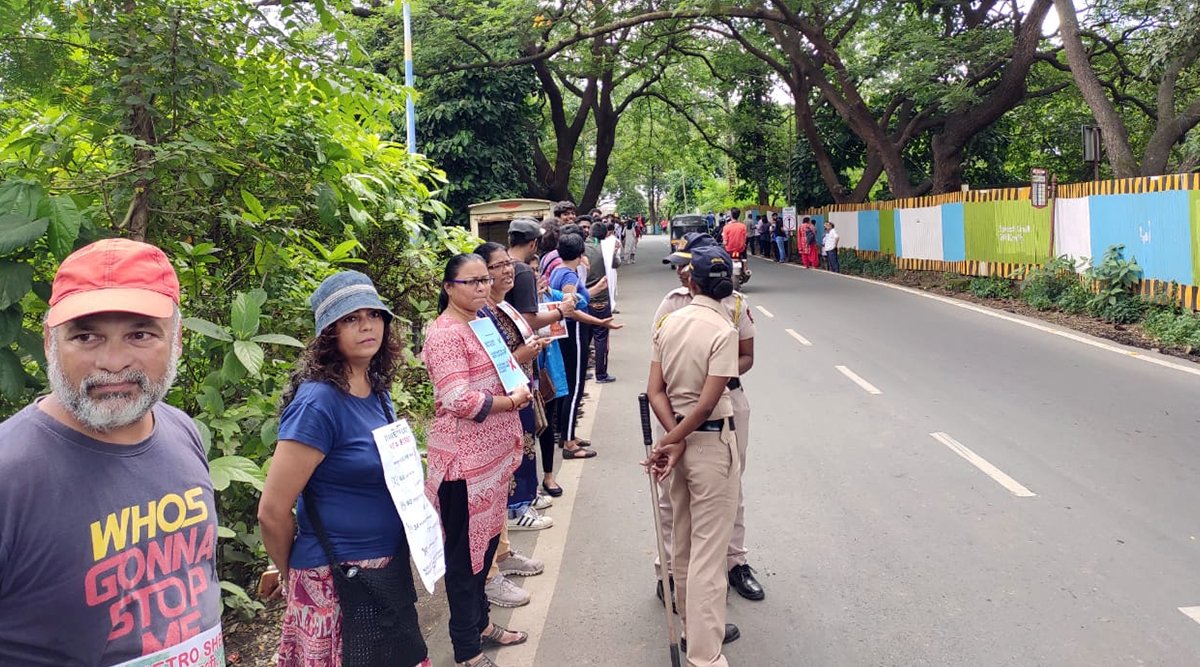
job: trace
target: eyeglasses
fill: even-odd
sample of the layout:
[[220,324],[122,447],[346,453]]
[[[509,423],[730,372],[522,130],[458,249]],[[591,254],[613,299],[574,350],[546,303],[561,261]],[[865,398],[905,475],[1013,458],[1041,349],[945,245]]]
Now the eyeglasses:
[[489,286],[494,283],[494,278],[487,276],[489,277],[484,277],[465,280],[460,280],[454,279],[447,281],[455,284],[466,285],[472,288],[487,285]]
[[487,265],[488,270],[499,270],[515,265],[515,260],[509,259],[506,260]]

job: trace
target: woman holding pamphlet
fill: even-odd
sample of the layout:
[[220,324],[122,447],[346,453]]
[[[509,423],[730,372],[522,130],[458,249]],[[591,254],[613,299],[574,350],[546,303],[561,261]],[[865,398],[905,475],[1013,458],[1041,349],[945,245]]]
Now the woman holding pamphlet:
[[[262,592],[287,598],[277,663],[282,667],[340,667],[344,661],[371,665],[430,665],[414,607],[416,597],[409,561],[410,552],[403,524],[385,481],[385,474],[373,432],[396,420],[390,392],[402,350],[391,324],[394,315],[380,299],[369,277],[356,271],[345,271],[327,278],[308,299],[315,316],[317,336],[308,343],[283,394],[277,444],[258,510],[265,548],[276,568],[263,577]],[[380,617],[390,616],[395,624],[387,635],[342,619],[357,618],[346,609],[362,610],[366,604]],[[389,599],[379,600],[362,582],[386,581]]]
[[429,325],[421,356],[434,387],[435,417],[427,439],[428,461],[426,492],[440,512],[445,538],[446,591],[450,609],[449,629],[457,665],[471,667],[497,667],[481,650],[486,647],[518,644],[527,640],[527,633],[511,631],[491,622],[485,588],[486,576],[497,551],[500,531],[506,520],[509,483],[523,456],[522,427],[519,412],[533,399],[527,384],[511,383],[520,374],[505,367],[512,359],[495,327],[487,318],[477,319],[477,313],[486,306],[494,280],[481,256],[463,253],[450,259],[445,268],[438,306],[440,315]]

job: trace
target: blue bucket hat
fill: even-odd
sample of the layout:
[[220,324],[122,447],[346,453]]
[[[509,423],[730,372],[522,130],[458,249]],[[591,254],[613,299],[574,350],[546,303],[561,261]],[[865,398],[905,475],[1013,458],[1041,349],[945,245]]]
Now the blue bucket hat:
[[326,278],[308,300],[313,312],[318,335],[327,327],[348,314],[360,309],[367,308],[383,311],[389,323],[396,315],[382,302],[370,278],[361,272],[350,270],[346,270]]

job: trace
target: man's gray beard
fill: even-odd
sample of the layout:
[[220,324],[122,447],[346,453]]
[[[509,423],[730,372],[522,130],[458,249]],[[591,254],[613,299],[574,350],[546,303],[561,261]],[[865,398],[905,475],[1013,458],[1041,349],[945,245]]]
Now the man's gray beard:
[[[78,421],[95,432],[106,433],[139,421],[160,401],[164,398],[174,381],[177,373],[178,358],[174,351],[174,342],[170,341],[171,353],[167,369],[161,381],[155,384],[144,372],[131,370],[119,374],[100,372],[86,377],[76,386],[72,386],[67,379],[58,360],[58,349],[57,332],[51,332],[48,359],[48,379],[53,393]],[[110,393],[99,399],[92,399],[89,395],[89,390],[98,385],[125,383],[136,383],[141,390],[136,400],[131,400],[131,393]]]

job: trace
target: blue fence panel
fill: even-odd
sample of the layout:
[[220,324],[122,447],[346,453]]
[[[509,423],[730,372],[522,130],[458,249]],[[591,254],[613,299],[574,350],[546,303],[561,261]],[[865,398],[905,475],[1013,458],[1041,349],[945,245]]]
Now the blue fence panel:
[[859,249],[868,251],[880,251],[880,220],[879,211],[875,210],[858,212]]
[[1111,245],[1123,244],[1125,259],[1135,258],[1143,271],[1143,278],[1188,284],[1192,281],[1191,232],[1189,221],[1189,200],[1187,191],[1178,190],[1150,193],[1091,196],[1089,202],[1091,225],[1091,245],[1093,261],[1097,263]]
[[943,260],[950,262],[964,261],[966,259],[964,206],[961,202],[942,205],[942,224]]

